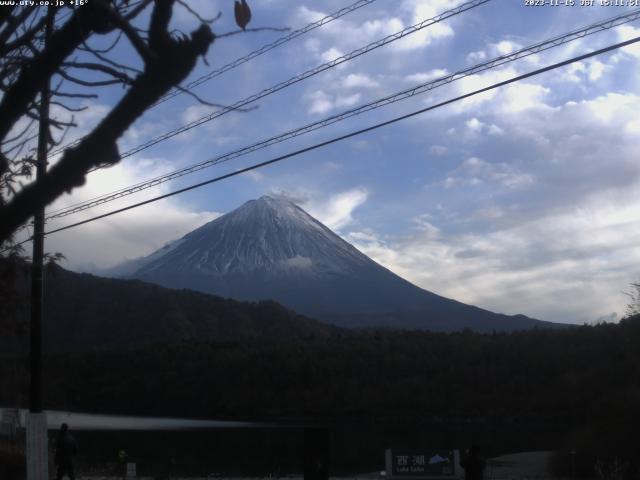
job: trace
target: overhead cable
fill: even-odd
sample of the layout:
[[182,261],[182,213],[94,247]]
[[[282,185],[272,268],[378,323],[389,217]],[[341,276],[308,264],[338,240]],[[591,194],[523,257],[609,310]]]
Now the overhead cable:
[[[406,37],[423,29],[486,3],[492,0],[472,0],[452,9],[448,10],[436,16],[417,23],[337,58],[322,64],[261,91],[202,117],[156,137],[120,154],[121,159],[126,158],[149,148],[159,143],[188,131],[203,124],[211,121],[233,111],[237,111],[258,100],[266,97],[327,70],[366,54],[376,49]],[[69,146],[52,151],[51,155],[57,154]]]
[[584,37],[640,18],[640,9],[632,12],[614,17],[535,44],[493,59],[426,82],[323,119],[269,138],[199,163],[95,198],[51,213],[45,218],[49,220],[73,214],[144,190],[195,172],[248,154],[361,114],[426,92],[461,79],[567,43]]
[[44,234],[48,235],[73,228],[167,198],[183,193],[266,166],[332,144],[384,127],[421,114],[504,86],[580,61],[636,43],[640,41],[640,36],[589,53],[578,56],[541,68],[532,71],[453,98],[377,124],[303,148],[245,168],[201,182],[197,183],[181,189],[121,208],[62,227],[51,230]]
[[[184,90],[190,90],[223,74],[228,71],[233,69],[296,38],[313,30],[329,23],[360,8],[375,2],[377,0],[358,0],[358,1],[305,26],[301,29],[295,30],[271,43],[267,44],[256,50],[200,77],[196,79],[184,86]],[[176,89],[166,94],[157,101],[155,105],[159,104],[183,93],[183,91]]]
[[[181,94],[186,90],[190,90],[239,66],[280,46],[304,34],[329,23],[362,7],[373,3],[378,0],[359,0],[354,3],[307,25],[300,29],[295,30],[284,36],[251,52],[248,54],[218,68],[194,80],[186,85],[181,89],[175,89],[167,93],[151,106],[152,108],[164,102]],[[63,146],[51,151],[49,156],[53,156],[63,151],[80,143],[82,140],[82,137]]]

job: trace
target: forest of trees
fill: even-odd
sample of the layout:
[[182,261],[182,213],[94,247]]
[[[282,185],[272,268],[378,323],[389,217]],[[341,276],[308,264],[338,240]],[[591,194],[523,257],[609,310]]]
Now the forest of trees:
[[[534,436],[532,432],[547,432],[548,449],[559,449],[558,459],[574,448],[584,474],[592,473],[596,458],[623,458],[637,472],[637,443],[631,442],[640,426],[640,317],[636,316],[615,324],[511,333],[478,334],[468,331],[452,334],[408,331],[374,331],[286,340],[251,339],[222,342],[165,344],[112,353],[102,351],[49,355],[46,360],[46,407],[53,409],[106,413],[183,416],[221,419],[260,420],[289,419],[321,421],[333,426],[402,431],[450,429],[512,432],[513,436]],[[4,357],[0,365],[0,383],[19,382],[18,386],[0,391],[0,404],[24,404],[28,376],[14,374],[27,368],[24,357]],[[558,469],[569,464],[565,461],[557,461]]]

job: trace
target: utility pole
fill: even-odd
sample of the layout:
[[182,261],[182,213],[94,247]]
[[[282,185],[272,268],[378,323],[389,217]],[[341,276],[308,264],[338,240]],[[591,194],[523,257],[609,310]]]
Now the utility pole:
[[[43,283],[44,235],[44,206],[34,215],[34,226],[31,287],[30,336],[30,369],[29,412],[26,423],[26,430],[27,480],[48,480],[49,476],[48,467],[48,446],[47,423],[46,415],[43,411],[42,381],[42,341]],[[36,165],[36,182],[41,182],[46,174],[49,130],[50,81],[47,77],[40,94],[39,117],[39,126]],[[49,7],[46,14],[47,18],[45,34],[45,45],[51,35],[53,24],[53,10]]]

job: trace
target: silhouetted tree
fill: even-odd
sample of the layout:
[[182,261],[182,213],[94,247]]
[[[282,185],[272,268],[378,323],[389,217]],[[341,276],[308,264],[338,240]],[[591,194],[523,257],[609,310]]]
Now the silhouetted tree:
[[[0,169],[0,247],[7,247],[13,233],[31,217],[37,209],[50,203],[62,194],[84,184],[86,174],[92,169],[117,163],[120,159],[116,141],[144,112],[172,88],[177,88],[195,66],[199,56],[204,56],[216,37],[209,26],[217,19],[204,19],[183,0],[92,0],[81,5],[64,8],[17,6],[0,7]],[[77,106],[77,100],[97,97],[94,88],[120,84],[125,91],[118,102],[90,132],[64,151],[60,159],[51,167],[42,181],[29,181],[34,163],[33,152],[29,150],[36,136],[41,92],[46,82],[51,82],[50,103],[72,113],[87,107]],[[200,26],[189,35],[172,32],[170,24],[174,7],[185,9],[200,21]],[[49,147],[59,144],[67,130],[75,126],[74,119],[50,118],[50,128],[58,132],[58,139],[49,131]],[[122,64],[113,50],[126,40],[140,58],[136,66]],[[110,46],[99,48],[90,42],[99,36],[114,41]],[[240,27],[244,30],[250,17],[249,7],[244,1]]]

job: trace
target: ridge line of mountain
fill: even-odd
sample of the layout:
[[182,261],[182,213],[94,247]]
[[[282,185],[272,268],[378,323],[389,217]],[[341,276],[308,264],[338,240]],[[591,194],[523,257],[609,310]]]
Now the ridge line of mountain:
[[138,261],[128,262],[127,268],[111,274],[125,278],[135,278],[172,288],[185,288],[239,300],[255,300],[271,299],[303,315],[343,327],[385,327],[451,331],[467,328],[478,331],[513,330],[556,325],[521,315],[508,315],[496,313],[441,296],[416,286],[369,258],[290,200],[282,196],[265,196],[245,203],[236,209],[209,222]]

